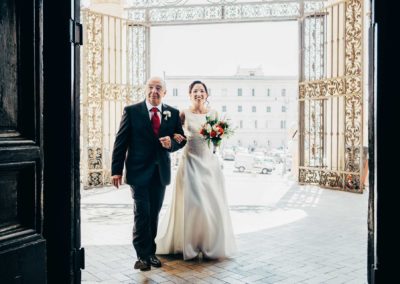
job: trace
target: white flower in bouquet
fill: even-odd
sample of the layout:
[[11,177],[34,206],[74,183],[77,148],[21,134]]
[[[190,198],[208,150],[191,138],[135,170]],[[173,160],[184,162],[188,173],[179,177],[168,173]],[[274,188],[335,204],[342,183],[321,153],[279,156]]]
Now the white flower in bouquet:
[[230,137],[234,132],[227,119],[223,119],[219,120],[217,115],[216,114],[211,117],[212,116],[206,116],[206,123],[202,125],[201,129],[200,130],[200,134],[207,140],[209,147],[211,142],[213,145],[213,153],[215,153],[217,147],[221,144],[223,136],[224,137]]

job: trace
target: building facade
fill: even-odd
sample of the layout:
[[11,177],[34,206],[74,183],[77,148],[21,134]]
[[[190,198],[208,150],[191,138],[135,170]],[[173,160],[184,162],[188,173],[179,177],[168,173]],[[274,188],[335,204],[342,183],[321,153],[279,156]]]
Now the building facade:
[[236,74],[229,76],[164,76],[167,86],[167,95],[163,101],[179,109],[189,108],[188,85],[195,80],[201,80],[206,84],[209,92],[208,105],[217,110],[221,116],[226,116],[236,128],[235,135],[225,141],[225,146],[237,146],[251,148],[263,148],[270,150],[290,144],[290,140],[288,128],[297,127],[298,113],[297,93],[298,87],[298,78],[294,76],[265,76],[260,68],[247,69],[238,67]]

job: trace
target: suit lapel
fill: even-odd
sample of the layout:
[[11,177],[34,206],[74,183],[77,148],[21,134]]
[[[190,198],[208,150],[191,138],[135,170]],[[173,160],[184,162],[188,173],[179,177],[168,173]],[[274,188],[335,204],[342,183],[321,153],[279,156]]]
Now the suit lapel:
[[148,112],[147,106],[145,101],[144,100],[141,106],[141,114],[143,117],[143,118],[145,129],[148,133],[152,137],[156,138],[153,132],[153,130],[151,124],[149,114],[149,110]]
[[[161,115],[161,124],[159,132],[160,135],[158,136],[164,136],[165,129],[167,129],[169,124],[170,120],[171,117],[168,117],[162,113],[164,113],[164,111],[170,111],[167,105],[162,104],[161,110],[162,108]],[[165,119],[166,118],[168,119]]]

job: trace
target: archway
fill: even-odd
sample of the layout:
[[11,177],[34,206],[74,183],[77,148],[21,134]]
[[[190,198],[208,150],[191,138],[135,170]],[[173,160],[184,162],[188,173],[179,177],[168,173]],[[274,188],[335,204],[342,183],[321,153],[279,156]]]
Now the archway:
[[[358,65],[360,58],[359,44],[360,44],[359,22],[353,20],[350,30],[335,19],[345,19],[347,6],[350,14],[349,20],[359,19],[356,1],[347,5],[343,3],[328,5],[325,9],[313,11],[310,15],[300,14],[300,25],[303,52],[301,57],[302,67],[301,71],[302,77],[299,90],[300,111],[302,120],[300,127],[302,136],[300,146],[302,150],[300,177],[301,183],[315,183],[322,186],[351,191],[362,192],[361,180],[363,159],[361,155],[362,149],[362,93],[362,66],[347,78],[340,72],[349,71],[342,62],[341,56],[347,55],[342,45],[351,42],[349,57],[356,55],[349,65]],[[100,99],[100,104],[87,109],[93,114],[93,121],[100,122],[92,133],[97,135],[95,141],[102,145],[106,141],[112,142],[112,126],[106,136],[98,137],[99,130],[103,130],[105,125],[100,117],[105,108],[118,110],[132,98],[129,94],[140,95],[144,81],[149,71],[149,36],[151,25],[171,24],[175,21],[179,24],[186,24],[194,19],[200,23],[204,21],[239,21],[254,16],[257,21],[268,19],[297,19],[299,14],[291,15],[312,7],[311,2],[270,3],[261,5],[263,12],[259,11],[260,7],[253,3],[247,5],[243,4],[221,5],[223,18],[218,18],[218,4],[211,7],[216,14],[208,14],[206,7],[147,7],[127,12],[132,18],[126,21],[126,29],[121,34],[127,33],[126,42],[130,42],[122,53],[135,54],[131,57],[126,57],[129,63],[125,66],[116,60],[115,64],[109,59],[118,56],[110,45],[103,49],[109,70],[102,73],[112,79],[104,83],[100,92],[91,94],[99,98],[111,95],[106,104]],[[98,185],[107,180],[107,160],[104,148],[98,148],[88,150],[87,158],[88,164],[93,165],[91,176],[95,176],[93,185]],[[126,82],[135,82],[131,84],[116,84],[110,72],[112,68],[126,70]],[[322,48],[320,44],[326,29],[335,29],[337,24],[337,31],[328,33],[332,39]],[[106,29],[118,26],[108,19],[104,22],[107,15],[100,15]],[[273,4],[280,4],[282,14],[272,12]],[[348,31],[358,42],[347,40],[343,34]],[[338,162],[334,163],[332,156],[337,156]],[[116,75],[114,79],[125,77]],[[341,108],[341,114],[335,110]],[[345,128],[349,135],[343,132]],[[148,19],[154,21],[149,24]],[[325,56],[330,52],[332,56]],[[328,168],[327,157],[330,164]],[[327,138],[332,139],[328,143]],[[82,157],[86,157],[84,151]],[[336,48],[335,44],[341,48]],[[326,72],[330,69],[331,73]]]

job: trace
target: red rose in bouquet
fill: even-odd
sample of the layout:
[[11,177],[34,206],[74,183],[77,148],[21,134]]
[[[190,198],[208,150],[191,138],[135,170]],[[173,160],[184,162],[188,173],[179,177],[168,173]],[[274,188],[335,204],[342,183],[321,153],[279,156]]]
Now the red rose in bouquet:
[[230,125],[227,119],[223,119],[219,120],[217,115],[212,117],[210,116],[206,116],[206,123],[203,124],[199,132],[204,138],[208,143],[208,145],[213,144],[213,153],[216,153],[216,148],[221,144],[223,137],[229,137],[234,134],[234,131]]

